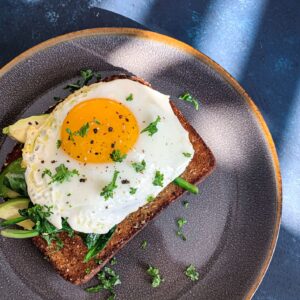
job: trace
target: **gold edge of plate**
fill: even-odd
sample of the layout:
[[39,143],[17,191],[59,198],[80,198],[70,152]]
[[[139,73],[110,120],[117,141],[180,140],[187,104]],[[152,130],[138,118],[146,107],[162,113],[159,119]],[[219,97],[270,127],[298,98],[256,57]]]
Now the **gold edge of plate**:
[[96,28],[83,30],[69,33],[56,37],[52,38],[37,45],[23,52],[0,69],[0,76],[2,76],[16,65],[27,58],[40,51],[61,43],[86,36],[97,35],[128,35],[140,38],[150,39],[164,43],[184,51],[190,54],[204,62],[217,71],[226,81],[232,85],[235,89],[243,98],[249,106],[257,120],[263,132],[272,156],[277,188],[277,211],[275,225],[272,238],[267,255],[259,273],[244,299],[251,299],[262,280],[266,272],[272,258],[278,237],[281,219],[282,203],[282,184],[281,175],[278,157],[274,142],[268,127],[261,113],[251,98],[236,80],[225,70],[213,60],[191,46],[173,38],[165,35],[150,31],[140,29],[132,28],[104,27],[105,28]]

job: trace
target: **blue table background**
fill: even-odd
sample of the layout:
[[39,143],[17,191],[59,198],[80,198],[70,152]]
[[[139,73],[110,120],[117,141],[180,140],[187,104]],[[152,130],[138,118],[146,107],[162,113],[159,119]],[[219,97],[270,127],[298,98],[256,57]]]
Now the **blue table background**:
[[[300,142],[300,0],[179,0],[91,0],[87,1],[75,0],[50,1],[42,0],[0,0],[0,66],[30,47],[53,36],[82,29],[106,26],[120,26],[146,28],[172,36],[185,42],[200,50],[220,64],[239,81],[258,105],[272,133],[280,159],[283,182],[283,207],[282,224],[276,250],[269,269],[254,298],[256,300],[289,300],[300,299]],[[111,11],[118,14],[112,14],[106,11]]]

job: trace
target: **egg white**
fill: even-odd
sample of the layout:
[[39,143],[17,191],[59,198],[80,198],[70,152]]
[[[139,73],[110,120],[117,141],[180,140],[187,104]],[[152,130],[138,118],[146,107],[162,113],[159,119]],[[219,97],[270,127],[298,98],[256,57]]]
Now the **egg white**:
[[[78,232],[105,234],[115,225],[125,219],[128,215],[147,203],[147,199],[150,195],[154,197],[166,186],[182,173],[192,159],[181,154],[187,152],[195,154],[187,133],[184,129],[175,115],[169,103],[169,97],[137,82],[125,79],[120,79],[109,82],[96,83],[75,92],[58,105],[45,122],[39,129],[32,128],[28,132],[23,152],[23,161],[26,167],[25,177],[30,198],[33,203],[50,206],[53,213],[48,220],[55,226],[60,229],[62,225],[62,218],[66,218],[70,226]],[[68,112],[78,103],[94,98],[108,98],[120,102],[131,110],[135,117],[141,130],[160,116],[161,120],[158,124],[158,132],[151,137],[146,133],[140,134],[136,143],[123,162],[119,163],[90,163],[84,164],[71,158],[61,149],[57,149],[56,142],[60,137],[61,126]],[[74,176],[67,182],[49,184],[49,176],[42,177],[43,170],[48,169],[55,173],[55,168],[63,163],[67,168],[78,170],[80,176]],[[113,197],[106,200],[100,195],[102,188],[111,182],[115,169],[120,172],[117,181],[117,187],[114,191]],[[153,185],[152,181],[157,170],[164,174],[163,187]],[[136,172],[132,166],[132,162],[140,162],[144,159],[147,165],[143,174]],[[133,101],[125,101],[126,97],[132,93],[134,97]],[[131,187],[137,188],[137,192],[133,195],[129,193]],[[128,179],[130,184],[121,184],[122,179]],[[78,181],[83,177],[87,178],[85,182]]]

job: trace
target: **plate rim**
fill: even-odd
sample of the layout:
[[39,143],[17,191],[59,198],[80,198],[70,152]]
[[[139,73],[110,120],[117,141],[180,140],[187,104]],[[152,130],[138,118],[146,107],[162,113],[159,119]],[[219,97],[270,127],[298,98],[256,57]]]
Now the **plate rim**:
[[271,155],[276,182],[277,193],[276,210],[276,218],[271,241],[265,259],[260,268],[259,272],[245,296],[247,300],[252,298],[263,279],[273,256],[278,238],[281,220],[282,208],[282,181],[279,161],[274,141],[267,125],[260,111],[252,99],[236,79],[231,75],[222,67],[212,59],[200,51],[185,43],[172,37],[152,31],[134,28],[122,27],[100,27],[98,28],[86,29],[57,36],[40,43],[23,52],[3,66],[0,70],[0,79],[18,64],[25,60],[34,54],[61,43],[83,37],[98,35],[124,35],[157,41],[174,47],[191,55],[203,62],[214,70],[226,80],[245,101],[256,119],[261,129],[266,141]]

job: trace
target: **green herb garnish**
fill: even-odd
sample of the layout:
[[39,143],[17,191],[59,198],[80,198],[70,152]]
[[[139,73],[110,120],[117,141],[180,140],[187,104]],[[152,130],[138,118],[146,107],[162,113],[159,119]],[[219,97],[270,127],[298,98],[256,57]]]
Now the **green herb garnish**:
[[105,198],[105,200],[109,200],[108,199],[113,197],[113,190],[117,188],[116,181],[119,173],[118,171],[114,171],[113,178],[111,182],[103,188],[101,193],[99,194]]
[[73,133],[70,128],[66,128],[66,131],[69,135],[69,141],[70,139],[73,143],[74,142],[74,138]]
[[141,248],[144,249],[146,249],[148,244],[149,243],[145,240],[143,240],[141,244]]
[[71,177],[72,177],[75,175],[79,176],[79,172],[76,169],[70,170],[63,164],[60,164],[59,166],[55,168],[56,172],[54,175],[49,169],[45,169],[42,174],[42,178],[43,177],[46,175],[48,175],[52,179],[49,184],[56,182],[61,183],[62,183],[65,181],[69,181]]
[[94,74],[94,72],[90,69],[86,69],[88,70],[82,70],[81,69],[80,74],[84,81],[83,80],[83,85],[85,85],[93,78]]
[[111,154],[110,153],[110,158],[115,162],[122,162],[127,156],[126,154],[122,154],[120,150],[113,150]]
[[145,160],[141,160],[143,161],[141,163],[137,163],[137,162],[132,163],[132,167],[134,168],[136,172],[141,173],[145,170],[146,166],[146,164]]
[[148,270],[147,268],[147,272],[152,278],[152,287],[156,288],[157,287],[165,280],[161,277],[159,269],[152,266],[149,266]]
[[130,92],[129,96],[126,97],[126,101],[132,101],[133,99],[133,94],[131,93]]
[[110,262],[111,265],[113,265],[117,264],[117,261],[115,257],[113,257]]
[[155,134],[158,130],[157,126],[158,122],[160,122],[161,119],[160,116],[157,116],[156,120],[152,122],[145,128],[141,131],[141,133],[148,132],[148,135],[151,136]]
[[133,195],[134,194],[136,193],[137,189],[137,188],[130,187],[130,192],[129,193]]
[[90,268],[86,268],[85,271],[86,274],[88,274],[92,271],[91,270]]
[[109,298],[112,299],[110,300],[115,299],[115,294],[114,290],[113,290],[115,286],[121,284],[120,280],[119,275],[117,275],[115,271],[108,267],[104,267],[104,270],[99,272],[97,276],[99,281],[99,284],[95,286],[91,287],[85,289],[86,292],[94,293],[98,292],[102,290],[108,290],[111,294]]
[[155,174],[155,176],[152,183],[153,183],[153,185],[157,186],[161,186],[162,188],[163,184],[164,176],[161,172],[160,174],[160,171],[156,171]]
[[54,101],[60,101],[62,99],[59,97],[55,96],[53,97]]
[[63,88],[65,89],[69,89],[70,92],[73,92],[81,88],[82,87],[80,81],[81,80],[77,80],[77,82],[73,84],[66,84],[68,85]]
[[193,154],[186,152],[181,153],[186,157],[191,157],[192,155]]
[[99,125],[100,125],[100,121],[98,119],[94,117],[93,119],[93,123],[94,122]]
[[188,208],[189,204],[189,202],[185,200],[185,201],[182,202],[182,205],[185,207],[183,208]]
[[89,124],[88,122],[84,124],[80,129],[73,133],[73,134],[77,136],[80,135],[78,136],[83,137],[87,135],[89,130]]
[[187,92],[183,93],[183,94],[179,96],[179,100],[180,99],[193,104],[196,110],[200,109],[199,108],[199,104],[197,100],[192,96],[191,95],[190,93]]
[[191,184],[182,178],[181,177],[177,177],[173,182],[174,183],[180,187],[194,194],[198,194],[199,191],[197,186],[196,186],[192,184]]
[[151,202],[155,199],[153,195],[149,195],[146,200],[149,204]]
[[187,220],[183,218],[178,218],[180,219],[177,219],[178,232],[177,230],[176,235],[180,237],[181,237],[185,242],[186,238],[182,231],[183,226],[187,223]]
[[56,147],[58,150],[61,146],[62,142],[61,140],[57,140],[56,143]]
[[199,274],[196,269],[195,266],[191,265],[189,265],[185,271],[185,275],[189,278],[192,280],[190,281],[195,281],[199,280]]

